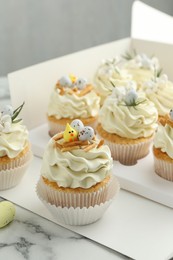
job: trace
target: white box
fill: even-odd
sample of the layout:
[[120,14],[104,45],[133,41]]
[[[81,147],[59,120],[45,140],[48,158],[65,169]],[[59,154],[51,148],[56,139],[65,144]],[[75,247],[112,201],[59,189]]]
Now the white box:
[[[49,138],[47,131],[46,120],[46,115],[49,96],[54,85],[58,78],[65,74],[72,73],[77,75],[84,76],[91,80],[96,69],[103,58],[110,58],[135,48],[137,52],[144,52],[149,55],[156,55],[159,59],[162,66],[170,79],[173,80],[173,69],[172,65],[173,55],[173,39],[164,33],[164,39],[161,43],[157,42],[147,41],[150,39],[154,40],[153,35],[149,29],[154,17],[156,21],[163,20],[166,27],[173,23],[173,19],[153,9],[137,1],[133,6],[132,23],[132,38],[124,39],[92,48],[69,55],[14,72],[8,75],[12,104],[15,108],[25,101],[25,107],[22,112],[24,121],[30,130],[34,151],[36,155],[41,156],[45,146]],[[116,203],[110,208],[109,212],[110,216],[88,227],[68,227],[68,228],[133,258],[138,259],[166,259],[173,251],[171,241],[171,237],[173,237],[173,210],[122,190]],[[148,157],[140,162],[136,168],[130,167],[131,174],[127,175],[128,168],[115,163],[115,173],[119,179],[123,188],[164,204],[173,208],[173,183],[160,180],[151,172],[151,177],[146,167],[146,161],[151,163],[152,158]],[[28,194],[24,196],[20,196],[24,191],[23,187],[26,187],[30,181],[29,176],[24,179],[22,184],[12,190],[0,192],[0,196],[4,197],[14,202],[54,221],[38,201],[35,193],[33,196],[33,187],[27,189]],[[141,34],[139,34],[139,39],[135,39],[142,28],[146,28],[145,36],[148,40],[143,40]],[[140,19],[144,11],[149,22],[145,23]],[[37,170],[40,166],[41,160],[37,159]],[[167,27],[161,30],[160,35],[166,31]],[[38,177],[31,179],[32,185]],[[140,177],[140,168],[144,170]],[[28,198],[33,198],[31,203]],[[145,168],[148,173],[145,175]],[[129,212],[129,219],[126,218]],[[32,174],[36,168],[32,169]],[[170,43],[162,43],[165,41]]]

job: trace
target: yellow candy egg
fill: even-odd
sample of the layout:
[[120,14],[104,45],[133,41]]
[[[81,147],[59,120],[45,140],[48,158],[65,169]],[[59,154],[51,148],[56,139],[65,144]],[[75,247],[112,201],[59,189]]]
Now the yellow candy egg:
[[12,221],[13,221],[15,214],[15,208],[14,204],[8,201],[4,201],[0,202],[0,228],[4,227],[5,226],[11,222]]

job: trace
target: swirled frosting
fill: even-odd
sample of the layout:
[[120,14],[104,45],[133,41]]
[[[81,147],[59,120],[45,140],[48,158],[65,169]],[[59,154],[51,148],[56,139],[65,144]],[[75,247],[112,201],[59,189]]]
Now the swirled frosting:
[[94,117],[98,115],[98,113],[100,106],[100,98],[94,91],[90,91],[90,92],[83,96],[78,96],[74,94],[66,93],[64,95],[60,95],[59,93],[59,89],[55,88],[52,93],[50,99],[48,107],[48,116],[53,116],[58,119],[65,118],[83,118]]
[[8,133],[0,132],[0,157],[7,156],[10,158],[15,158],[24,148],[28,142],[28,132],[25,126],[20,122],[18,123],[13,123],[11,126],[10,132]]
[[166,75],[162,75],[162,76],[153,80],[148,81],[143,84],[142,89],[146,94],[147,98],[151,100],[155,105],[158,111],[158,114],[162,116],[166,115],[172,107],[173,105],[173,83],[169,81]]
[[153,78],[155,71],[159,70],[160,67],[158,59],[155,57],[150,58],[145,54],[139,54],[137,55],[124,64],[124,67],[127,69],[128,73],[132,75],[132,79],[138,83],[138,86],[144,82]]
[[152,135],[155,131],[157,124],[158,115],[157,110],[152,102],[147,99],[143,96],[138,97],[137,101],[138,105],[134,106],[129,106],[125,104],[124,99],[124,93],[120,90],[117,89],[115,93],[107,98],[103,106],[100,111],[99,116],[99,120],[104,130],[110,133],[119,135],[119,136],[131,139],[134,139],[142,137],[148,137]]
[[107,145],[103,145],[98,148],[94,148],[87,152],[81,149],[72,150],[67,152],[62,152],[60,149],[55,147],[54,139],[50,139],[50,140],[44,154],[43,158],[43,162],[41,170],[41,175],[51,181],[56,182],[59,186],[64,187],[76,188],[78,187],[85,188],[89,188],[97,183],[102,181],[107,175],[109,175],[112,168],[112,160],[110,151]]
[[162,152],[166,152],[167,153],[169,157],[173,159],[173,128],[168,124],[167,124],[164,126],[160,124],[159,125],[157,131],[154,138],[154,144],[155,148],[160,148]]
[[97,70],[94,77],[95,87],[96,91],[98,92],[101,97],[102,101],[102,104],[106,97],[110,95],[115,87],[115,86],[126,85],[127,85],[130,80],[132,80],[132,76],[128,73],[126,69],[122,69],[120,65],[121,61],[117,58],[118,59],[110,59],[104,60]]

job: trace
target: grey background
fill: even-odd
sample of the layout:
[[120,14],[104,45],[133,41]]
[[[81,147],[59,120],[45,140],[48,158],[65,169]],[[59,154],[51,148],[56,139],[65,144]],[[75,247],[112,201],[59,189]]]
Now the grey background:
[[[41,62],[53,58],[57,57],[80,50],[126,37],[130,36],[131,16],[131,7],[134,0],[46,0],[0,0],[0,77],[5,76],[10,72]],[[145,0],[144,2],[168,14],[173,15],[173,0]]]

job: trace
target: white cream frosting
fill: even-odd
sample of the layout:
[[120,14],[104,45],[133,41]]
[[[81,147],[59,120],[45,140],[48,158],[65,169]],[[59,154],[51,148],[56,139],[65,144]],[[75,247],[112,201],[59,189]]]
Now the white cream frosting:
[[126,85],[132,78],[132,76],[128,73],[126,69],[122,69],[120,65],[122,63],[121,62],[118,58],[116,59],[110,59],[104,60],[100,66],[98,68],[94,77],[95,87],[96,90],[102,98],[103,102],[105,98],[110,95],[115,87],[115,86]]
[[0,132],[0,157],[6,156],[6,155],[10,158],[15,158],[24,148],[28,142],[28,132],[25,126],[20,122],[18,123],[13,123],[11,124],[11,128],[9,133]]
[[160,66],[159,63],[158,58],[154,57],[149,58],[146,54],[142,53],[143,54],[137,54],[134,58],[129,60],[126,64],[127,69],[128,68],[139,69],[139,68],[153,71],[158,70]]
[[111,157],[110,149],[105,145],[100,146],[98,149],[94,148],[87,152],[83,151],[82,149],[78,149],[66,152],[62,152],[60,149],[55,147],[53,138],[52,140],[51,138],[46,149],[43,157],[43,161],[41,171],[41,175],[50,180],[51,181],[56,182],[59,186],[66,187],[75,188],[79,187],[84,188],[89,188],[97,183],[101,182],[106,176],[110,174],[111,168],[112,170],[113,161]]
[[167,125],[163,126],[160,124],[158,127],[157,131],[154,138],[154,144],[155,148],[160,148],[162,152],[166,152],[167,153],[169,157],[173,159],[173,129],[170,125],[166,124]]
[[107,98],[103,106],[100,111],[99,116],[99,121],[102,125],[103,129],[109,133],[116,134],[122,137],[133,139],[144,137],[148,137],[152,135],[155,131],[157,127],[157,123],[158,115],[157,110],[152,102],[147,99],[143,96],[138,97],[137,101],[135,101],[140,103],[135,106],[127,106],[124,101],[124,96],[127,90],[123,91],[117,88],[112,95]]
[[173,83],[169,81],[166,75],[164,73],[162,76],[153,80],[148,81],[143,84],[142,89],[146,94],[146,95],[155,105],[158,111],[158,114],[163,116],[169,113],[169,112],[173,105]]
[[59,89],[54,88],[54,89],[51,95],[48,107],[48,116],[56,116],[54,117],[58,119],[65,118],[80,118],[97,117],[100,106],[100,97],[93,91],[91,91],[85,95],[80,97],[74,94],[71,94],[67,91],[64,95],[60,95],[59,93]]
[[132,75],[132,79],[138,83],[139,85],[146,81],[151,79],[154,75],[155,71],[157,71],[160,67],[158,59],[155,57],[150,58],[145,54],[138,54],[132,59],[128,61],[124,64],[124,67],[127,69],[128,73]]

